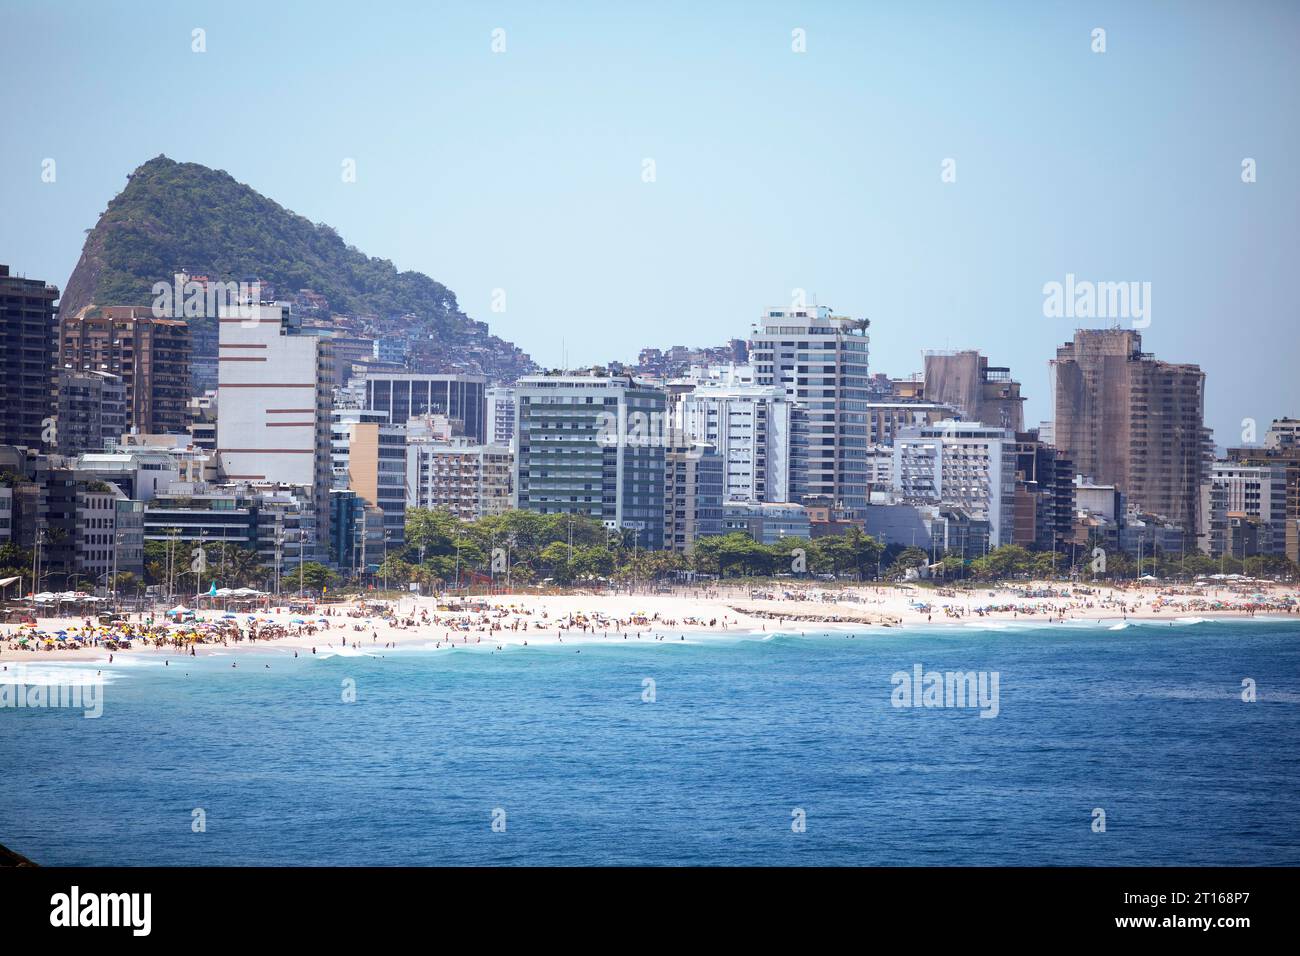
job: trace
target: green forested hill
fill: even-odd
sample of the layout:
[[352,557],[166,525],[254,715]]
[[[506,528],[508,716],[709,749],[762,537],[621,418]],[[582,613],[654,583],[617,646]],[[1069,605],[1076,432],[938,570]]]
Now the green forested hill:
[[307,288],[326,297],[333,314],[375,316],[377,332],[396,331],[400,322],[417,325],[454,359],[462,348],[467,362],[500,364],[503,379],[517,365],[517,374],[531,369],[531,361],[513,345],[493,337],[461,312],[452,291],[420,272],[399,272],[389,260],[373,258],[346,244],[330,226],[310,222],[221,171],[160,156],[141,165],[130,176],[126,188],[112,200],[87,239],[81,257],[64,290],[59,310],[65,317],[88,305],[148,305],[155,282],[170,281],[178,269],[227,281],[255,277],[272,285],[280,299]]

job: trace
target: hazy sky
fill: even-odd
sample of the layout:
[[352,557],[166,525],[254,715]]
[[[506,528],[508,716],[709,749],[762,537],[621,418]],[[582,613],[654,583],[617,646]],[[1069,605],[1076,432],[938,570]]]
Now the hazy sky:
[[[6,115],[0,126],[0,263],[64,286],[89,228],[133,168],[158,153],[219,168],[306,217],[333,225],[349,244],[445,282],[468,312],[548,365],[631,358],[640,346],[707,345],[746,335],[762,310],[801,289],[842,313],[872,318],[872,371],[919,371],[922,347],[978,347],[1023,380],[1029,422],[1050,416],[1048,360],[1078,321],[1043,316],[1043,283],[1078,279],[1152,283],[1146,349],[1167,360],[1199,362],[1208,373],[1207,417],[1220,444],[1239,444],[1240,419],[1300,415],[1296,326],[1300,5],[1293,3],[519,3],[289,3],[0,0],[0,70]],[[1242,183],[1242,159],[1257,161],[1257,183]],[[56,182],[41,182],[43,159],[56,160]],[[192,52],[193,29],[206,30],[206,53]],[[356,160],[357,182],[342,182],[341,163]],[[955,159],[956,182],[942,182],[943,160]],[[490,311],[496,288],[506,290],[504,314]],[[806,53],[792,51],[794,29],[806,31]],[[1092,52],[1097,27],[1105,29],[1105,53]],[[505,52],[491,50],[496,29],[504,30]]]

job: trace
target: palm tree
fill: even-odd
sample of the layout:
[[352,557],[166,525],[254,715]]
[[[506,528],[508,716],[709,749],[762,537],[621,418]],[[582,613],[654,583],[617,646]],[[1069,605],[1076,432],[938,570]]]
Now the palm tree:
[[247,548],[228,545],[225,556],[225,574],[228,580],[225,586],[245,586],[262,581],[266,573],[257,552]]

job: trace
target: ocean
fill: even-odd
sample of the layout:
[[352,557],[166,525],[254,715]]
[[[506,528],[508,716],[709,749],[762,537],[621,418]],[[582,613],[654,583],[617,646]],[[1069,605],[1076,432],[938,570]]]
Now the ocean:
[[[284,648],[197,658],[121,655],[106,674],[101,718],[64,708],[0,708],[0,843],[46,865],[626,865],[1300,865],[1300,621],[1192,621],[1095,625],[989,624],[846,634],[723,635],[696,640],[607,639],[543,647],[417,649],[294,657]],[[896,707],[898,674],[913,675],[920,671],[996,674],[997,707]],[[42,654],[39,670],[48,677],[75,668]],[[1243,680],[1253,681],[1258,700],[1243,701]]]

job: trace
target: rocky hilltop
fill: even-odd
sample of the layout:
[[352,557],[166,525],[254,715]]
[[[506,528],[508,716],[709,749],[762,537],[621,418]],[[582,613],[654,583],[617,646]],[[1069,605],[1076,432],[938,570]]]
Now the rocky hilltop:
[[[490,334],[486,324],[467,317],[448,288],[422,273],[397,270],[389,260],[369,257],[343,241],[329,225],[310,222],[219,170],[158,156],[137,168],[88,234],[79,262],[63,291],[59,312],[72,316],[88,305],[150,305],[155,282],[172,282],[177,271],[224,282],[256,279],[278,299],[295,302],[316,324],[332,324],[351,333],[403,341],[404,362],[419,371],[479,371],[495,381],[510,381],[537,368],[527,355],[511,343]],[[204,343],[215,336],[195,336]]]

